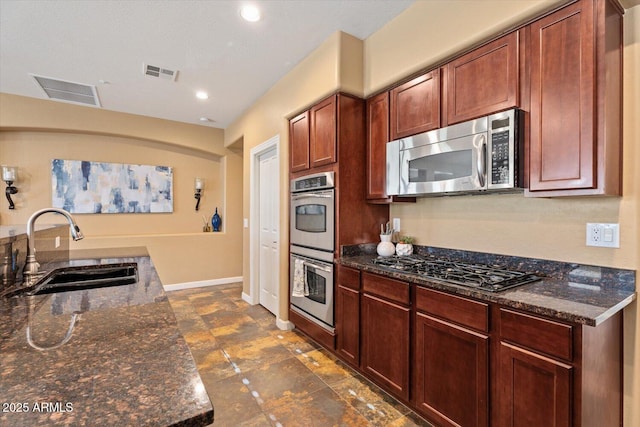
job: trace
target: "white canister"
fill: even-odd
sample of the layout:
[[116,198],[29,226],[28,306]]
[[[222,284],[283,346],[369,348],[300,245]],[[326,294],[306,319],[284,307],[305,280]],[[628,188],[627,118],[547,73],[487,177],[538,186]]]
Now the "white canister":
[[377,251],[378,255],[385,257],[390,256],[395,254],[395,245],[391,241],[391,234],[385,235],[380,234],[380,238],[381,242],[377,246]]
[[405,256],[413,254],[413,244],[403,243],[400,242],[396,244],[396,251],[397,255],[401,256]]

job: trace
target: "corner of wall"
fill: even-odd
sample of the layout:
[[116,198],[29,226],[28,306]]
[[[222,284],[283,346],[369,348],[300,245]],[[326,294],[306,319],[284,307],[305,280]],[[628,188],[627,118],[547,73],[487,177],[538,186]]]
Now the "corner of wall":
[[339,71],[338,74],[338,89],[353,95],[364,97],[364,41],[344,32],[340,32],[340,38],[338,64]]

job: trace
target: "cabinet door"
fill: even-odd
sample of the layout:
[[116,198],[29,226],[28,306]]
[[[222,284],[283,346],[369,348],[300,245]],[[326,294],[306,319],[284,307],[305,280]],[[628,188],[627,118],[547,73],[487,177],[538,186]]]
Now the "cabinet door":
[[389,140],[389,93],[385,92],[367,100],[366,108],[367,114],[367,199],[381,199],[386,198],[386,144]]
[[489,340],[487,336],[431,317],[417,312],[415,327],[414,377],[416,406],[439,425],[448,426],[488,426],[489,384]]
[[518,51],[518,33],[514,32],[510,34],[481,47],[451,62],[446,66],[447,116],[448,125],[472,119],[517,106],[518,102],[518,84],[519,80]]
[[335,312],[338,355],[355,367],[359,367],[360,357],[360,271],[352,268],[346,267],[341,265],[337,265],[336,270],[336,280],[337,288]]
[[390,135],[392,141],[400,138],[435,129],[440,127],[440,69],[436,69],[395,88],[390,91]]
[[340,356],[347,362],[355,367],[359,367],[360,356],[359,335],[360,321],[360,292],[349,288],[337,285],[336,310],[336,322],[337,344],[337,350]]
[[337,137],[336,118],[337,112],[336,95],[328,98],[311,108],[310,113],[310,123],[311,127],[310,138],[310,166],[315,167],[336,162],[336,143]]
[[595,76],[594,65],[593,2],[583,1],[565,8],[531,24],[531,43],[530,54],[531,76],[530,149],[530,190],[590,189],[596,187],[596,172],[594,130],[594,82]]
[[367,375],[386,388],[390,392],[404,399],[409,399],[409,337],[410,309],[378,298],[365,293],[362,297],[362,318],[361,331],[362,335],[361,366]]
[[291,172],[295,172],[309,169],[309,141],[310,137],[309,128],[309,112],[307,111],[291,119],[289,123],[290,151],[290,168]]
[[498,383],[499,391],[499,426],[505,426],[519,425],[528,426],[568,427],[572,425],[572,367],[530,351],[502,342],[500,346],[499,354],[500,362]]

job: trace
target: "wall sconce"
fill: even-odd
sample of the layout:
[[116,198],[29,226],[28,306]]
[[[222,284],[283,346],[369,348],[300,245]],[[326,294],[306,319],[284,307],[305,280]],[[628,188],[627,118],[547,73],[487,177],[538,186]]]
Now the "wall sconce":
[[11,198],[11,195],[18,193],[17,188],[12,185],[16,178],[16,167],[4,166],[3,164],[2,169],[2,178],[6,183],[7,187],[5,191],[6,197],[9,203],[9,209],[15,209],[15,206]]
[[198,211],[203,187],[203,180],[200,178],[195,178],[195,192],[194,196],[197,201],[195,206],[195,210]]

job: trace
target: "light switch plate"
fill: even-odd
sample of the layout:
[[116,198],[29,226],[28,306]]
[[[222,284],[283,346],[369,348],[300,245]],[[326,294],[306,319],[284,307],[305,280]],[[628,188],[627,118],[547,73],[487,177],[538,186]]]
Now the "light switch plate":
[[393,218],[393,222],[392,226],[395,232],[399,232],[401,229],[401,227],[400,218]]
[[586,245],[599,247],[620,248],[620,235],[619,224],[615,223],[586,223]]
[[60,236],[56,236],[55,239],[55,248],[59,248],[61,244]]
[[243,224],[244,228],[248,228],[249,226],[249,222],[248,218],[243,218]]

